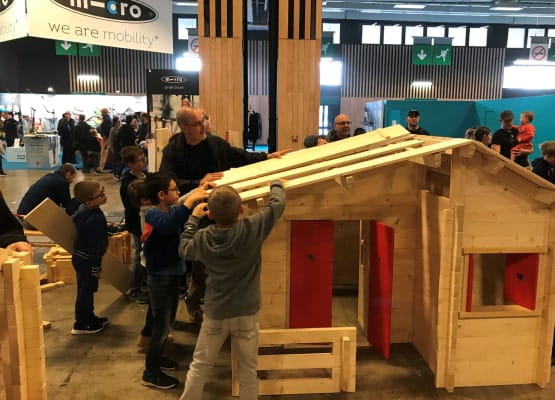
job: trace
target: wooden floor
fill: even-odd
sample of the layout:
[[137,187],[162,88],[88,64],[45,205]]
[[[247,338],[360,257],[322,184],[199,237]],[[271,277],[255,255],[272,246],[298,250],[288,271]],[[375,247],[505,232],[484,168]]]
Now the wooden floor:
[[[44,319],[51,321],[52,326],[45,334],[47,363],[48,393],[50,400],[123,399],[178,399],[181,393],[186,372],[195,343],[197,328],[188,318],[181,301],[174,330],[175,342],[167,346],[166,355],[178,361],[179,369],[170,373],[182,382],[176,389],[165,391],[147,389],[140,384],[144,361],[144,354],[138,351],[135,343],[144,321],[146,307],[130,302],[112,287],[102,282],[95,299],[96,313],[109,317],[112,323],[99,335],[75,337],[69,333],[73,322],[73,310],[75,286],[71,285],[43,293]],[[280,396],[276,398],[291,400],[353,399],[366,400],[427,400],[431,399],[448,400],[555,400],[555,371],[551,375],[551,381],[544,390],[534,385],[520,385],[496,387],[458,388],[451,395],[441,389],[434,389],[433,375],[411,344],[392,345],[392,357],[385,361],[373,348],[359,347],[357,355],[357,392],[345,394]],[[0,178],[0,188],[9,206],[14,212],[27,187],[48,171],[32,170],[7,171],[8,176]],[[206,387],[204,399],[219,400],[232,398],[229,359],[229,346],[225,345]],[[124,215],[118,192],[119,184],[113,180],[111,174],[95,175],[90,174],[86,178],[97,179],[102,182],[108,194],[108,202],[103,208],[110,221],[118,221]],[[356,321],[356,298],[352,296],[334,296],[334,326]],[[35,262],[41,262],[40,250],[35,257]],[[80,172],[78,179],[84,178]],[[2,385],[0,378],[0,394]]]

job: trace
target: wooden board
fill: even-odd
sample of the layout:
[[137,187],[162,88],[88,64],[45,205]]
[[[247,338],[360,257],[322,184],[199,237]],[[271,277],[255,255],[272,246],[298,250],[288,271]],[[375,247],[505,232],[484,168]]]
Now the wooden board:
[[[71,218],[64,211],[48,198],[47,198],[26,215],[25,220],[37,228],[67,251],[72,252],[76,234],[76,228]],[[102,278],[123,293],[127,291],[131,282],[132,273],[128,266],[122,264],[110,253],[106,252],[102,260],[103,271],[102,272]]]

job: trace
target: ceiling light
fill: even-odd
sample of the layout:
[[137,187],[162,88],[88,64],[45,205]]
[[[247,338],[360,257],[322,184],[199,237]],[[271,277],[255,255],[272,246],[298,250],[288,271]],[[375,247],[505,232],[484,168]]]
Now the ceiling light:
[[427,6],[426,5],[414,4],[398,4],[394,5],[394,8],[403,9],[423,9]]
[[83,74],[77,76],[77,80],[82,81],[99,81],[100,79],[101,78],[97,75],[89,75]]
[[538,61],[527,59],[517,59],[513,61],[514,66],[515,65],[520,65],[527,66],[525,65],[532,66],[555,66],[555,62],[549,61]]
[[491,7],[490,10],[495,11],[519,11],[523,9],[523,7],[506,7],[501,6],[497,7]]
[[415,87],[424,88],[428,88],[432,86],[432,82],[430,81],[413,81],[411,84],[411,86]]
[[50,85],[47,89],[48,92],[54,92],[54,88],[51,86]]

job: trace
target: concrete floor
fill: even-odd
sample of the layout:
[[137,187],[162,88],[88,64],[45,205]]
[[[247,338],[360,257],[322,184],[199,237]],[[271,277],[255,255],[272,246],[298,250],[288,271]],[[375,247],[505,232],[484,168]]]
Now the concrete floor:
[[[75,286],[71,285],[44,293],[42,297],[44,313],[44,318],[53,324],[45,333],[48,388],[48,395],[50,400],[87,399],[177,399],[183,388],[183,384],[172,390],[166,391],[148,389],[140,384],[145,354],[139,352],[135,342],[145,319],[146,307],[130,302],[112,287],[101,282],[95,301],[97,314],[111,318],[111,323],[102,334],[91,336],[71,336],[70,331],[73,320],[73,307]],[[291,400],[302,399],[318,400],[323,399],[422,400],[426,399],[473,400],[555,400],[555,369],[552,370],[551,381],[547,388],[541,389],[535,385],[520,385],[493,387],[459,388],[450,394],[443,390],[434,388],[432,373],[410,343],[392,345],[391,359],[386,361],[372,348],[360,347],[357,354],[357,392],[347,394],[303,395],[283,395],[278,398]],[[179,370],[170,373],[183,382],[195,342],[197,327],[190,322],[181,303],[177,321],[174,330],[175,342],[167,346],[166,355],[179,362]],[[27,187],[47,171],[32,170],[8,171],[8,176],[0,178],[0,188],[9,206],[14,210]],[[205,390],[204,399],[218,400],[231,399],[229,356],[229,346],[225,346]],[[117,190],[119,185],[113,181],[110,174],[89,176],[103,182],[109,197],[104,210],[110,221],[121,219],[122,211]],[[345,307],[353,303],[352,299],[336,299],[334,307]],[[354,311],[342,309],[336,313],[343,316]],[[0,400],[3,395],[2,382],[0,378]],[[40,251],[35,258],[40,261]]]

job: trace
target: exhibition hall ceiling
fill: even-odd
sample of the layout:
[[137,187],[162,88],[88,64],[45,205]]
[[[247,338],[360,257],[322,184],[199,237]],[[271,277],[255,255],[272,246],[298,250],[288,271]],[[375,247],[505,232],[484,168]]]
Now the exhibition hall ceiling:
[[[555,25],[555,1],[533,0],[498,0],[494,1],[472,0],[420,0],[406,1],[384,0],[375,1],[371,0],[352,1],[346,0],[323,0],[323,19],[344,19],[382,21],[403,21],[480,24],[539,25]],[[185,1],[173,0],[173,13],[196,13],[197,1]],[[253,10],[254,14],[263,14],[269,0],[248,0],[249,7]]]

